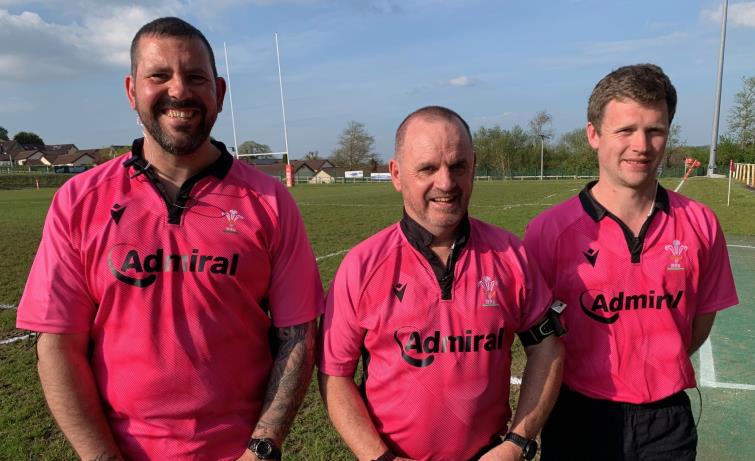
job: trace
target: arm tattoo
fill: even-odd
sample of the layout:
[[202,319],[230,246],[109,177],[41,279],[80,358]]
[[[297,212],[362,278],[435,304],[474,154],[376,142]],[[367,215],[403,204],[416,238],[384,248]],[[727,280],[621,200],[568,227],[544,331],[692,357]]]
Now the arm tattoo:
[[283,440],[288,432],[298,409],[302,402],[308,388],[314,364],[315,321],[304,324],[278,329],[279,349],[273,365],[263,406],[261,417],[257,424],[256,432],[275,439]]

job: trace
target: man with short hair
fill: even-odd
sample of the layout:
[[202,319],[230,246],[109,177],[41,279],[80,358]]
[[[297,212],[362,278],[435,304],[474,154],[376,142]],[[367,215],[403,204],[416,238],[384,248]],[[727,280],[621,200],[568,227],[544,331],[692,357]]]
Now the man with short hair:
[[668,77],[656,65],[644,64],[619,68],[600,80],[591,94],[588,109],[587,138],[597,152],[599,180],[588,184],[578,195],[540,214],[527,227],[524,244],[558,298],[570,305],[563,318],[567,328],[564,383],[558,400],[542,434],[542,460],[694,460],[696,455],[697,436],[689,400],[684,390],[696,386],[690,355],[702,345],[710,331],[717,311],[738,304],[724,236],[716,217],[708,207],[661,187],[656,177],[676,107],[676,92]]
[[296,204],[281,183],[232,158],[224,145],[209,138],[227,88],[217,73],[211,47],[200,31],[178,18],[160,18],[141,27],[131,46],[132,68],[124,83],[128,98],[144,126],[144,138],[135,140],[130,153],[71,179],[56,194],[47,217],[42,238],[18,312],[17,327],[41,332],[37,347],[41,383],[52,414],[78,455],[85,460],[195,459],[232,460],[280,459],[280,449],[309,384],[314,361],[315,319],[322,309],[322,288],[314,258]]
[[[334,426],[359,460],[505,460],[532,459],[536,450],[535,440],[560,384],[562,346],[554,335],[530,335],[544,320],[552,298],[536,268],[529,264],[521,241],[512,234],[467,216],[476,160],[468,125],[458,114],[446,108],[433,106],[416,110],[404,120],[397,131],[395,157],[388,165],[394,186],[403,195],[404,219],[354,247],[345,257],[330,288],[321,329],[319,369],[321,393]],[[517,331],[532,337],[526,346],[527,359],[517,412],[507,433],[511,411],[508,404],[512,341]],[[363,359],[364,380],[360,391],[353,377],[360,355]]]

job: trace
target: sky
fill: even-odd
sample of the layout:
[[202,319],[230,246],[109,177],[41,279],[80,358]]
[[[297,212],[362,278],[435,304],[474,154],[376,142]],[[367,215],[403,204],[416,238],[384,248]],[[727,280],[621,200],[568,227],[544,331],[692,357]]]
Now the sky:
[[[128,2],[113,0],[0,0],[0,123],[12,136],[19,131],[35,131],[49,144],[73,143],[80,149],[129,144],[142,133],[126,100],[124,78],[129,70],[129,46],[134,34],[144,23],[167,14],[183,18],[204,32],[214,49],[219,73],[227,77],[224,43],[228,54],[233,108],[238,144],[250,139],[268,145],[277,153],[285,147],[274,33],[278,33],[290,158],[300,158],[312,150],[327,158],[337,146],[339,135],[351,120],[362,123],[375,140],[375,150],[384,160],[392,157],[394,129],[409,112],[426,105],[443,105],[458,111],[473,128],[499,126],[508,129],[517,124],[525,128],[539,110],[550,112],[555,136],[585,126],[587,99],[598,79],[619,66],[649,61],[662,66],[678,90],[679,102],[675,122],[681,126],[681,138],[690,145],[708,145],[711,139],[717,66],[719,53],[722,0],[577,0],[543,1],[497,0],[143,0]],[[744,78],[755,75],[755,3],[730,1],[721,107],[721,134],[727,131],[726,117]],[[234,142],[229,94],[212,135],[232,147]]]

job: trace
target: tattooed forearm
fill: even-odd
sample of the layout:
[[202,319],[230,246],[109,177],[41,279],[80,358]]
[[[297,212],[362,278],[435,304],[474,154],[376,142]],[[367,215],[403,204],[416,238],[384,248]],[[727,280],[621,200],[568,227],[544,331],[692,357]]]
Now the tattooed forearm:
[[265,436],[281,443],[288,433],[289,429],[306,393],[311,377],[314,364],[314,349],[316,332],[315,321],[309,323],[278,329],[279,349],[273,365],[263,406],[262,413],[254,432],[254,437]]

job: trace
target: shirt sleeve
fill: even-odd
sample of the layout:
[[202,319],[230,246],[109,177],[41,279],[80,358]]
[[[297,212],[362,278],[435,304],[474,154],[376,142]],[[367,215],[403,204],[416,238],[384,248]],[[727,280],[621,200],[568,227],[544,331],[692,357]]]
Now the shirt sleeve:
[[552,290],[545,281],[536,263],[529,255],[524,245],[520,245],[518,249],[518,255],[524,276],[524,281],[522,307],[520,327],[518,331],[523,331],[527,330],[543,319],[553,300]]
[[325,304],[325,310],[318,340],[318,368],[325,374],[335,376],[353,376],[360,356],[363,340],[366,330],[360,326],[358,305],[361,289],[356,272],[357,266],[352,261],[351,255],[347,255],[338,270],[331,285]]
[[274,244],[271,250],[272,274],[268,293],[273,323],[277,328],[301,324],[313,320],[323,312],[323,289],[315,259],[299,210],[289,192],[280,186],[277,193],[278,207],[278,225],[273,239]]
[[90,296],[84,267],[74,225],[80,219],[69,195],[69,188],[64,186],[56,194],[48,211],[42,234],[42,239],[34,260],[18,309],[16,322],[17,328],[49,333],[83,333],[89,331],[96,312],[96,304]]
[[696,315],[706,314],[718,311],[738,304],[739,302],[736,291],[724,234],[716,217],[712,212],[708,211],[709,215],[707,221],[711,238],[710,245],[702,263],[697,297]]

